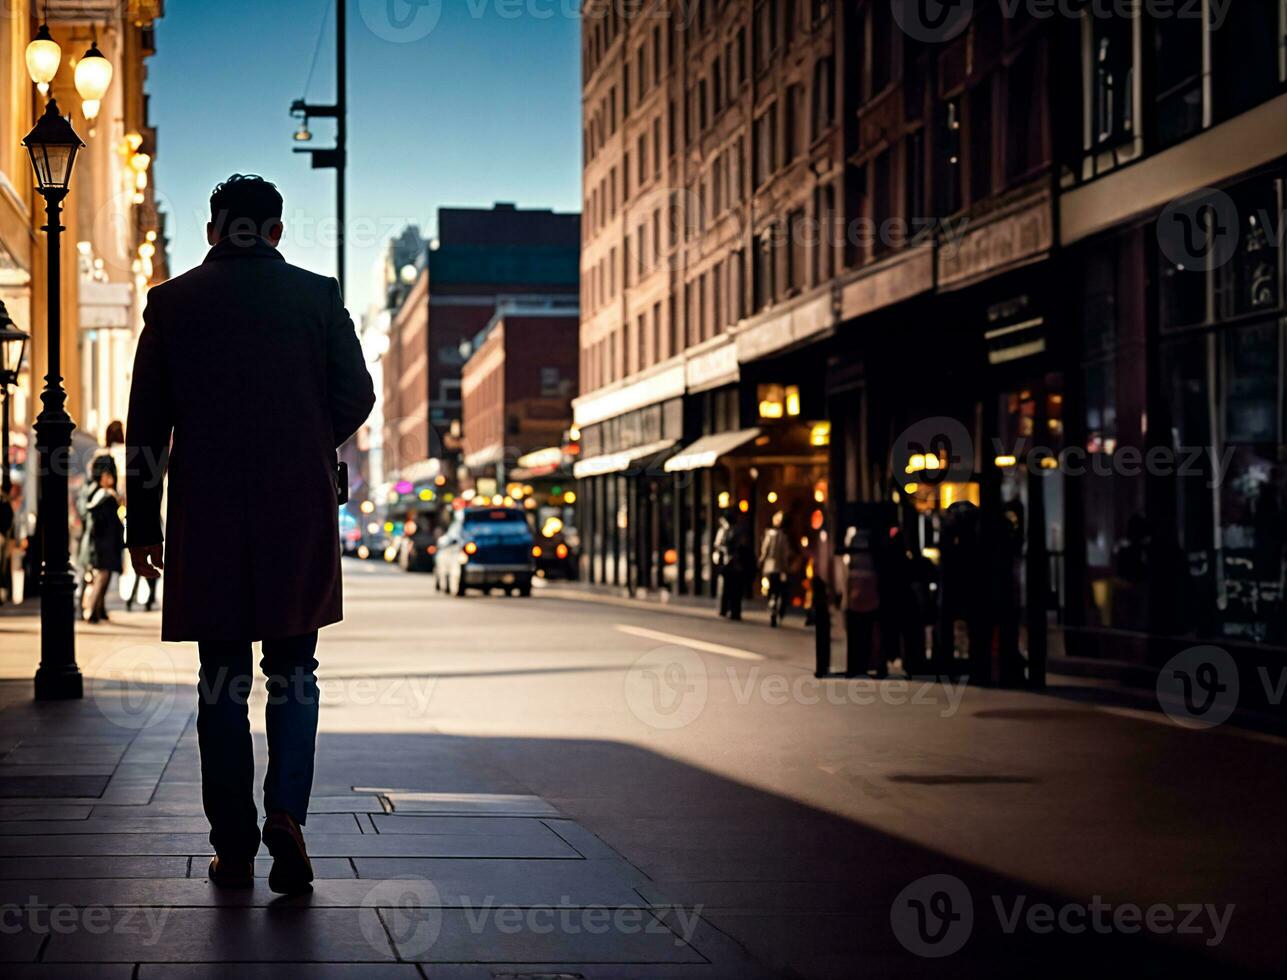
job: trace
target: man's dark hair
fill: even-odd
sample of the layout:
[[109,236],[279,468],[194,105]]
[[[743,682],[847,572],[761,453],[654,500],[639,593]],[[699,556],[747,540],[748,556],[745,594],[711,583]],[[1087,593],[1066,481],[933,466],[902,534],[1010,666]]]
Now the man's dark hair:
[[216,186],[210,198],[211,220],[218,238],[254,236],[266,237],[268,230],[281,219],[283,211],[283,198],[274,184],[257,175],[235,174]]

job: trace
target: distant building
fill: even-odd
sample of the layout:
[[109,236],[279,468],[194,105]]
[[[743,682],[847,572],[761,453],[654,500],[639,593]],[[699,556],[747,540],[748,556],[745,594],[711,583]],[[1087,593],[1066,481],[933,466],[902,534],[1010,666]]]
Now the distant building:
[[519,458],[537,450],[560,446],[564,434],[572,424],[571,400],[578,389],[579,314],[574,297],[563,300],[507,304],[495,314],[462,370],[463,460],[469,484],[487,493],[489,485],[504,488]]
[[500,305],[515,298],[577,296],[580,246],[580,216],[543,210],[521,210],[512,204],[497,204],[493,209],[447,208],[439,210],[437,237],[430,244],[425,263],[392,318],[384,372],[384,464],[387,478],[405,478],[420,463],[432,468],[455,464],[460,449],[461,369],[469,350],[465,345],[489,324]]

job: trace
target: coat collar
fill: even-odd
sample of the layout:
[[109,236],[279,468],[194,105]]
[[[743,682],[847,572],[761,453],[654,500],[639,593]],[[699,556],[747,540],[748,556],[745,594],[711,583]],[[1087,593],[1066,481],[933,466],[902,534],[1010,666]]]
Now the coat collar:
[[224,239],[210,249],[204,261],[208,262],[241,258],[268,258],[285,261],[280,251],[260,236],[241,237],[237,236]]

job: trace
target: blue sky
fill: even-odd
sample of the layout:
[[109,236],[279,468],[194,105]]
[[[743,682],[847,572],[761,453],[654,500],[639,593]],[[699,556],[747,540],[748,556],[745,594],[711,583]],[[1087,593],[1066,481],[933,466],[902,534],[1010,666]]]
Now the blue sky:
[[[495,200],[575,212],[580,200],[580,122],[579,27],[574,0],[348,0],[349,40],[348,305],[356,314],[373,298],[370,269],[385,240],[411,221],[431,235],[439,205],[490,206]],[[158,130],[156,187],[169,216],[172,268],[176,274],[198,263],[205,253],[204,226],[212,185],[233,172],[258,172],[277,183],[285,196],[287,232],[282,251],[291,262],[333,275],[334,170],[312,171],[308,155],[294,154],[289,103],[306,95],[311,103],[330,103],[334,96],[334,0],[170,0],[157,29],[158,52],[150,61],[148,86],[152,119]],[[332,146],[333,122],[315,120],[313,147]],[[309,91],[303,91],[325,14],[326,27]]]

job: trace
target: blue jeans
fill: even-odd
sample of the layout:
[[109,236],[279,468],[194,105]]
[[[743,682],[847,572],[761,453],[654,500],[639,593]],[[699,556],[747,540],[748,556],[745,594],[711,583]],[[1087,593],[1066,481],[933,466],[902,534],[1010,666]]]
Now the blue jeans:
[[[211,827],[210,841],[218,855],[231,860],[253,859],[261,840],[253,795],[254,759],[247,700],[253,685],[253,653],[250,641],[203,641],[199,643],[200,671],[197,727],[201,764],[203,808]],[[260,667],[267,678],[266,726],[269,756],[264,785],[264,805],[266,813],[287,812],[301,825],[305,824],[314,771],[314,755],[319,705],[315,654],[318,636],[315,631],[298,637],[263,640]]]

